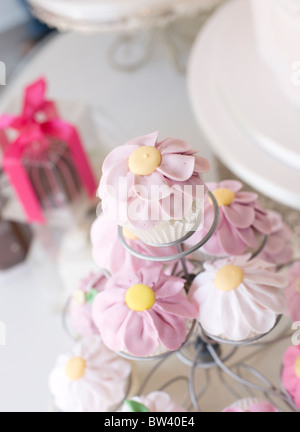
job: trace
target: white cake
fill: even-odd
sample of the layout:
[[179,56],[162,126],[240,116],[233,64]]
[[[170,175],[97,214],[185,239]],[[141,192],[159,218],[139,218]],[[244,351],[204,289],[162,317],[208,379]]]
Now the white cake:
[[278,83],[282,90],[289,99],[300,107],[300,0],[252,0],[254,23],[259,53],[277,79]]

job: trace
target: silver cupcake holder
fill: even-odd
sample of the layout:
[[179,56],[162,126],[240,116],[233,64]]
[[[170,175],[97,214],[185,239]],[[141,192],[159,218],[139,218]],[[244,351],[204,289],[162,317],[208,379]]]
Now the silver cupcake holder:
[[[163,365],[172,358],[179,362],[179,366],[183,364],[189,368],[189,375],[178,374],[178,369],[174,370],[175,377],[170,379],[157,390],[162,391],[180,386],[186,386],[186,392],[182,404],[189,410],[201,412],[201,402],[213,380],[217,377],[223,387],[230,395],[240,399],[247,397],[257,397],[268,401],[276,406],[276,402],[282,402],[288,411],[299,412],[292,399],[283,388],[279,388],[273,384],[261,373],[248,363],[253,357],[261,355],[268,347],[274,346],[279,342],[293,337],[289,328],[285,328],[279,336],[271,340],[264,339],[278,326],[282,316],[278,316],[274,327],[267,333],[241,341],[232,341],[211,335],[204,331],[200,324],[193,321],[185,342],[180,349],[172,352],[167,351],[156,355],[144,357],[137,357],[125,352],[117,353],[124,358],[136,362],[156,362],[144,380],[137,394],[139,395],[153,391],[153,387],[146,391],[154,375],[162,370]],[[187,249],[183,243],[194,234],[194,230],[178,241],[168,244],[152,246],[163,247],[177,246],[178,254],[160,257],[147,256],[136,251],[125,240],[121,226],[119,229],[119,237],[122,244],[128,252],[137,258],[153,262],[168,263],[172,261],[177,261],[172,271],[175,275],[179,261],[182,265],[182,269],[177,275],[183,275],[189,284],[195,275],[189,274],[186,258],[206,244],[216,231],[219,221],[219,207],[214,195],[208,191],[215,213],[213,223],[207,235],[197,244]],[[70,329],[67,322],[68,311],[71,299],[68,300],[63,315],[64,328],[73,341],[78,340]],[[259,247],[252,255],[251,259],[259,255],[264,248],[267,241],[266,236]],[[240,357],[240,348],[249,351],[241,360],[233,361],[236,356]],[[193,261],[198,267],[203,268],[203,262]],[[111,274],[104,270],[104,274],[109,278]]]
[[[154,357],[140,358],[125,355],[125,357],[135,361],[145,361],[156,360],[157,364],[152,369],[141,386],[139,394],[145,392],[147,385],[152,381],[153,375],[159,371],[164,363],[172,357],[176,357],[179,361],[189,367],[190,371],[189,376],[177,376],[163,385],[159,390],[164,390],[173,385],[186,383],[187,389],[187,394],[184,401],[187,408],[201,411],[200,402],[210,385],[212,374],[217,375],[224,388],[238,399],[246,397],[254,397],[258,394],[276,406],[273,398],[282,403],[291,411],[299,412],[293,401],[283,388],[278,388],[273,384],[257,370],[246,362],[253,357],[260,354],[267,348],[275,345],[279,342],[291,337],[290,329],[284,329],[282,333],[274,339],[270,340],[265,339],[280,323],[282,316],[278,316],[273,328],[269,332],[241,341],[232,341],[211,335],[204,331],[200,324],[194,326],[192,334],[188,334],[187,340],[179,350]],[[189,233],[183,238],[173,243],[161,245],[152,245],[158,247],[164,247],[177,246],[178,254],[161,257],[155,257],[142,254],[133,249],[125,240],[121,226],[119,229],[119,237],[122,244],[128,252],[137,258],[153,262],[167,263],[171,261],[181,262],[183,275],[189,283],[195,275],[188,274],[186,258],[203,247],[210,239],[216,231],[219,221],[219,207],[214,195],[209,191],[208,193],[214,208],[214,220],[208,233],[199,243],[186,249],[184,243],[193,235],[194,231]],[[242,360],[235,361],[231,366],[227,366],[240,351],[240,347],[250,351]],[[251,260],[256,257],[263,251],[269,236],[265,236],[257,250],[252,253]],[[202,372],[203,384],[196,388],[195,381],[196,375]],[[232,383],[228,383],[228,378],[241,389],[236,390]],[[196,262],[201,269],[203,262]],[[124,356],[124,352],[119,354]]]

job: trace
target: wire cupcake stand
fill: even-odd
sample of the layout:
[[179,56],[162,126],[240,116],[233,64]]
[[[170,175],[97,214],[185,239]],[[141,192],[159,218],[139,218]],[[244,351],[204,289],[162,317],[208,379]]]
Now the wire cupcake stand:
[[[275,330],[283,317],[279,316],[274,326],[269,332],[250,339],[238,342],[227,340],[208,334],[196,320],[192,321],[187,331],[187,336],[186,340],[179,350],[172,352],[167,351],[147,357],[136,357],[124,352],[118,352],[120,356],[133,362],[156,362],[142,382],[136,394],[141,395],[150,387],[154,377],[160,372],[165,364],[172,359],[180,362],[174,369],[174,377],[165,382],[157,391],[164,391],[180,385],[180,394],[184,394],[184,399],[181,404],[191,411],[202,412],[201,404],[205,395],[209,389],[213,379],[217,378],[224,390],[237,399],[250,398],[262,398],[277,406],[285,406],[284,410],[292,412],[300,412],[283,386],[277,386],[251,365],[252,360],[265,354],[267,349],[274,348],[279,342],[290,339],[292,335],[290,325],[282,330],[273,339],[265,338]],[[197,269],[196,274],[189,274],[186,258],[203,247],[210,239],[216,231],[219,221],[219,206],[213,194],[209,191],[209,197],[214,210],[214,220],[208,233],[200,242],[186,249],[184,244],[195,232],[190,232],[183,238],[173,243],[160,245],[159,247],[177,246],[178,253],[170,256],[156,257],[144,255],[133,249],[126,241],[121,227],[119,227],[119,238],[124,248],[134,256],[142,260],[164,263],[176,261],[171,274],[186,278],[186,291],[188,291],[195,276],[203,271],[203,262],[196,260],[190,260]],[[63,311],[63,326],[66,332],[73,340],[78,340],[70,328],[67,317],[71,299],[69,299]],[[251,259],[255,258],[265,247],[268,237],[265,237],[259,247],[252,255]],[[180,375],[183,364],[188,368],[188,373]],[[109,272],[102,270],[106,277],[111,278]],[[181,262],[181,271],[177,270]],[[240,348],[244,349],[241,357]],[[277,270],[281,270],[284,266],[280,266]],[[186,392],[181,392],[184,387]],[[130,394],[130,387],[127,392]]]

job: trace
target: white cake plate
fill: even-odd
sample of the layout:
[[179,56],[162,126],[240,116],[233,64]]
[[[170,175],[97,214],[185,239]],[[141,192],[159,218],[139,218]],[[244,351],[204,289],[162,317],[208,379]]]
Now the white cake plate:
[[200,11],[204,11],[218,4],[220,0],[28,0],[33,12],[37,17],[51,26],[57,28],[62,31],[67,30],[72,30],[82,32],[117,31],[121,31],[134,29],[142,27],[151,27],[159,25],[163,25],[177,18],[184,16],[191,16]]
[[189,66],[188,79],[190,97],[198,123],[208,138],[214,151],[224,164],[251,186],[274,199],[293,208],[300,209],[300,109],[292,105],[279,88],[276,79],[265,65],[257,51],[250,0],[233,0],[217,11],[201,32],[194,46]]

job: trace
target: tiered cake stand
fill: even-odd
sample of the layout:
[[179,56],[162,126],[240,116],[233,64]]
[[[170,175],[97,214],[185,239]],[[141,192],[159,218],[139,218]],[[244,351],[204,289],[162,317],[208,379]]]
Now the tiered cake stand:
[[[172,358],[176,357],[179,362],[179,368],[174,368],[174,377],[161,385],[159,389],[151,387],[151,391],[163,391],[178,384],[185,390],[182,404],[189,410],[201,412],[201,401],[209,387],[213,376],[217,376],[224,389],[237,399],[242,398],[243,391],[249,397],[262,397],[283,411],[300,412],[287,392],[282,388],[277,387],[272,383],[260,372],[247,362],[253,357],[263,355],[265,349],[271,349],[280,341],[291,338],[290,326],[280,330],[280,333],[271,339],[261,340],[273,332],[283,317],[279,316],[273,328],[269,332],[247,340],[236,342],[219,338],[209,334],[195,320],[189,327],[186,340],[180,349],[174,352],[164,352],[148,357],[136,357],[124,352],[118,352],[120,356],[137,363],[158,361],[146,376],[138,388],[137,395],[142,395],[145,390],[152,382],[153,376],[160,372],[161,367]],[[209,232],[200,242],[189,248],[185,248],[184,242],[193,235],[194,231],[188,234],[183,238],[173,243],[158,245],[163,247],[177,246],[178,254],[164,257],[155,257],[142,254],[133,249],[126,241],[121,227],[119,227],[119,237],[122,244],[129,253],[142,260],[165,263],[175,261],[172,274],[186,279],[186,291],[188,292],[196,275],[203,271],[203,261],[191,259],[191,255],[207,243],[215,232],[219,223],[219,207],[214,195],[209,191],[209,197],[214,209],[215,217]],[[68,320],[68,313],[71,297],[65,307],[63,315],[63,326],[66,332],[73,340],[77,339],[70,327]],[[260,246],[252,255],[252,259],[261,253],[265,246],[268,237],[264,237]],[[189,256],[194,266],[193,274],[189,273],[187,262]],[[183,365],[187,366],[188,372],[185,376],[182,372]],[[104,269],[105,277],[110,278],[110,274]],[[244,348],[242,358],[239,352],[240,347]],[[179,262],[182,269],[178,272]],[[280,375],[280,368],[277,374]],[[231,362],[230,367],[227,362]]]

